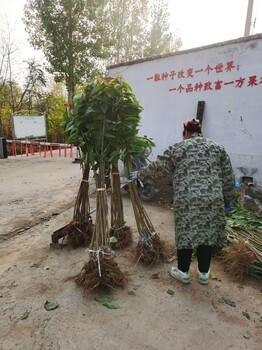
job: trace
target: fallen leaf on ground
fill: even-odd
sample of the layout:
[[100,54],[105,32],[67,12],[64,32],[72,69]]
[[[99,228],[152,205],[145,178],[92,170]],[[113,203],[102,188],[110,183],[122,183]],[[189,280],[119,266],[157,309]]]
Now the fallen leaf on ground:
[[134,291],[130,291],[129,290],[128,295],[135,296],[136,295]]
[[114,303],[113,303],[111,298],[106,296],[97,296],[99,297],[95,297],[95,300],[102,304],[104,306],[110,309],[117,309],[121,307],[118,304]]
[[46,301],[44,305],[44,308],[48,311],[56,309],[59,305],[57,304],[59,303],[48,301]]
[[169,258],[165,261],[167,261],[169,263],[173,262],[176,258],[176,256],[173,256]]
[[249,320],[250,320],[250,316],[247,311],[243,311],[245,312],[242,312],[243,317],[244,316]]
[[211,276],[210,276],[212,280],[217,280],[218,279],[216,274],[212,272],[211,271]]
[[250,339],[251,335],[249,331],[246,331],[244,335],[243,333],[243,337],[246,339]]
[[228,305],[233,307],[237,307],[236,306],[235,302],[229,299],[226,299],[222,297],[222,302],[226,303]]
[[29,311],[25,311],[23,315],[22,315],[20,319],[22,320],[26,319],[29,315]]
[[169,289],[167,291],[168,294],[172,295],[176,294],[175,293],[173,290]]
[[211,303],[214,309],[217,309],[217,307],[212,299]]

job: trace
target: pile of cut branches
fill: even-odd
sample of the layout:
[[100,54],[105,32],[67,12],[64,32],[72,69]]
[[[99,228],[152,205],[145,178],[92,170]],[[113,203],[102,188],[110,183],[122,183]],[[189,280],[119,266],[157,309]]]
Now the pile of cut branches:
[[242,279],[247,275],[252,275],[259,278],[262,278],[262,219],[261,215],[243,208],[238,199],[234,201],[233,209],[227,216],[227,235],[229,244],[223,253],[222,260],[225,266],[226,271],[228,272],[238,280]]

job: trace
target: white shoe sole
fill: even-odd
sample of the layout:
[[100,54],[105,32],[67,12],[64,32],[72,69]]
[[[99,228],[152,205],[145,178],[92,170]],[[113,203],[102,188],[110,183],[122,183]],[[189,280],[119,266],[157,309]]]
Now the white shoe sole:
[[199,279],[198,278],[198,282],[203,285],[207,285],[209,283],[208,279],[207,281],[203,281]]
[[209,282],[210,269],[209,272],[207,273],[208,277],[206,280],[201,280],[200,275],[200,273],[198,269],[197,270],[198,277],[198,281],[200,284],[207,285]]
[[173,274],[171,270],[169,270],[169,274],[175,279],[185,284],[191,283],[190,282],[190,277],[189,280],[186,280],[180,277],[175,274]]

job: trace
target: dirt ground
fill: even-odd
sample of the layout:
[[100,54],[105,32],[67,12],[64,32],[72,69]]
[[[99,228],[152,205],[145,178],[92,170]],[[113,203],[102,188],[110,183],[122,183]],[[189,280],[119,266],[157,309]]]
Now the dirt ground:
[[[94,300],[97,295],[106,295],[100,292],[84,296],[82,289],[77,287],[74,282],[66,279],[80,271],[89,256],[84,248],[74,250],[69,248],[57,249],[50,248],[51,234],[72,220],[74,204],[82,176],[79,164],[74,163],[68,158],[60,158],[55,153],[53,158],[36,156],[11,157],[0,160],[0,272],[1,276],[0,291],[0,350],[109,350],[113,349],[138,350],[228,349],[237,350],[245,349],[254,350],[261,349],[262,335],[261,285],[258,280],[248,279],[241,283],[233,281],[223,270],[221,262],[215,258],[212,263],[212,279],[207,287],[197,283],[195,258],[191,267],[192,282],[188,285],[183,285],[173,279],[167,272],[174,263],[164,262],[155,266],[145,267],[140,263],[134,264],[134,250],[136,246],[137,231],[130,200],[128,193],[123,192],[124,207],[127,224],[132,227],[134,241],[130,248],[117,252],[116,260],[122,271],[127,271],[129,278],[127,288],[105,294],[119,305],[119,309],[109,309]],[[144,203],[145,208],[156,230],[164,241],[174,244],[174,228],[172,206],[172,188],[168,178],[156,183],[159,190],[153,203]],[[56,302],[59,306],[50,312],[43,307],[46,301]],[[94,185],[91,181],[90,190],[91,208],[95,208],[95,196]]]

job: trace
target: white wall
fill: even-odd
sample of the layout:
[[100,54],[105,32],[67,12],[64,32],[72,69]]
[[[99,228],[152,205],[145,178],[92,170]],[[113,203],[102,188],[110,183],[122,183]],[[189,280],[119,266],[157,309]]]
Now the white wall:
[[[198,101],[205,101],[205,108],[203,122],[203,130],[204,136],[224,145],[231,158],[237,180],[244,175],[253,177],[256,184],[262,186],[262,47],[262,34],[202,47],[152,59],[136,61],[109,67],[108,76],[115,76],[119,73],[129,83],[144,109],[142,113],[141,128],[141,135],[145,134],[153,138],[156,144],[152,155],[153,159],[170,145],[182,139],[182,123],[186,120],[196,116]],[[235,66],[230,70],[225,70],[229,61]],[[203,84],[201,90],[195,90],[197,84]],[[204,71],[209,65],[213,69],[209,72]],[[237,81],[244,79],[241,88]],[[178,77],[179,72],[184,72],[184,77]],[[171,74],[173,70],[176,74],[173,80]],[[250,84],[251,79],[255,79],[255,85]],[[178,89],[180,85],[184,88],[180,93]],[[218,82],[220,80],[220,88],[216,88]],[[212,90],[204,88],[210,85]],[[188,75],[190,69],[193,76]],[[158,75],[160,79],[154,79]],[[194,89],[190,93],[190,88]]]

